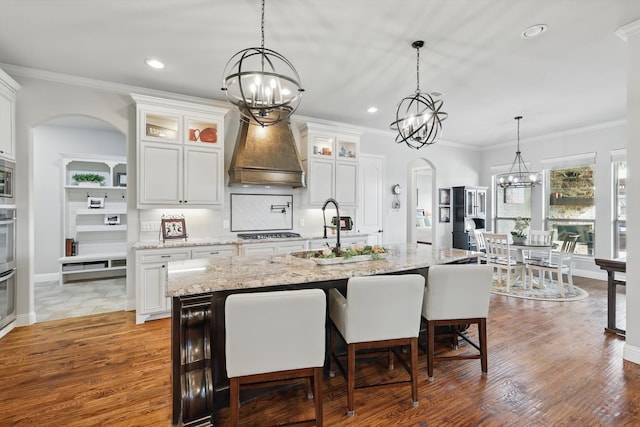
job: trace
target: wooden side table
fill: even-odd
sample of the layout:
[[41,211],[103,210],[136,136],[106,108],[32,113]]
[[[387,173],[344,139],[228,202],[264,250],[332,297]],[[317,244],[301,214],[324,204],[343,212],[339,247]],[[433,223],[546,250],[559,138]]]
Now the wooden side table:
[[622,258],[610,259],[604,259],[596,258],[595,263],[602,269],[607,271],[608,279],[608,297],[607,301],[608,305],[607,310],[607,327],[605,327],[605,332],[612,333],[624,338],[626,335],[626,331],[616,327],[616,288],[618,285],[622,286],[626,286],[626,281],[615,279],[615,272],[626,273],[626,257],[620,257]]

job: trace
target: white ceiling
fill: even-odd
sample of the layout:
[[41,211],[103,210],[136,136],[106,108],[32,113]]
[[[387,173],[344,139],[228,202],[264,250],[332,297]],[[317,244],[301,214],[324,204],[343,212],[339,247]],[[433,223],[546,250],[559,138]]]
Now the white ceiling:
[[[477,146],[488,146],[514,141],[516,132],[515,115],[523,115],[521,137],[526,138],[624,119],[626,115],[626,43],[614,34],[620,27],[640,19],[640,0],[266,0],[265,46],[286,56],[298,70],[306,90],[298,114],[387,130],[394,119],[397,101],[415,91],[415,50],[410,47],[413,40],[425,40],[426,48],[421,49],[421,90],[442,92],[448,119],[444,123],[443,140]],[[239,50],[260,44],[260,0],[0,0],[0,63],[207,98],[224,100],[220,82],[226,61]],[[520,37],[522,30],[534,24],[547,24],[549,30],[538,38],[526,40]],[[147,57],[156,57],[167,63],[165,70],[152,70],[143,63]],[[365,111],[373,104],[380,109],[374,116]]]

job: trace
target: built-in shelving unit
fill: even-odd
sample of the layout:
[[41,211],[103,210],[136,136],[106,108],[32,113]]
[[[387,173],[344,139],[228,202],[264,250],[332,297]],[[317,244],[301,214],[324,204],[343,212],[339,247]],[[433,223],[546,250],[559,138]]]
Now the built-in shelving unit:
[[[73,154],[64,154],[62,158],[63,170],[63,191],[64,195],[63,210],[63,256],[59,260],[60,282],[63,284],[70,280],[109,277],[126,274],[127,191],[126,186],[126,158],[122,157]],[[89,174],[100,175],[105,179],[99,184],[78,182],[73,178],[77,174]],[[67,239],[74,239],[75,253],[68,253]]]

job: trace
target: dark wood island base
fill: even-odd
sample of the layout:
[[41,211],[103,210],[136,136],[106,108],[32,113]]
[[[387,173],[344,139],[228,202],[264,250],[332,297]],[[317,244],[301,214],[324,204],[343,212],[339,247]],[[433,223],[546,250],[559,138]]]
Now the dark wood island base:
[[[429,265],[459,262],[467,262],[477,255],[473,252],[453,250],[440,251],[435,260],[431,249],[423,251],[428,254],[418,265],[413,261],[414,255],[422,255],[423,250],[417,251],[413,248],[408,261],[404,253],[393,259],[359,263],[348,268],[341,266],[326,267],[309,264],[309,260],[295,259],[289,255],[281,255],[259,259],[270,271],[266,276],[278,276],[279,285],[269,284],[271,278],[257,275],[255,279],[247,280],[247,270],[234,263],[239,262],[246,263],[250,257],[230,257],[225,260],[212,260],[204,267],[195,265],[193,261],[178,262],[170,266],[168,292],[172,298],[171,342],[172,374],[172,424],[189,427],[213,424],[216,411],[229,406],[229,381],[226,375],[224,304],[227,296],[233,293],[315,288],[326,291],[334,287],[345,293],[348,277],[359,275],[418,273],[426,276]],[[299,269],[310,271],[304,278],[292,271]],[[243,280],[237,281],[233,279],[234,271],[242,272]],[[313,281],[308,279],[324,276],[335,277],[330,280]],[[189,280],[199,292],[193,293],[193,289],[184,287]],[[209,289],[203,289],[203,282],[213,280]],[[230,273],[220,275],[220,269],[225,269]],[[243,395],[243,399],[251,399],[254,395]],[[277,263],[283,263],[279,269]]]

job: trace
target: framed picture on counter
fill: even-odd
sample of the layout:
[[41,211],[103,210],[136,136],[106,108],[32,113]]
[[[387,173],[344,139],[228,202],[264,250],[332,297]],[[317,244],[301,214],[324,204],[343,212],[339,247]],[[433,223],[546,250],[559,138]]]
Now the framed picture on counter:
[[186,227],[186,223],[184,218],[173,218],[170,217],[166,218],[161,218],[161,228],[163,241],[169,239],[187,239]]

